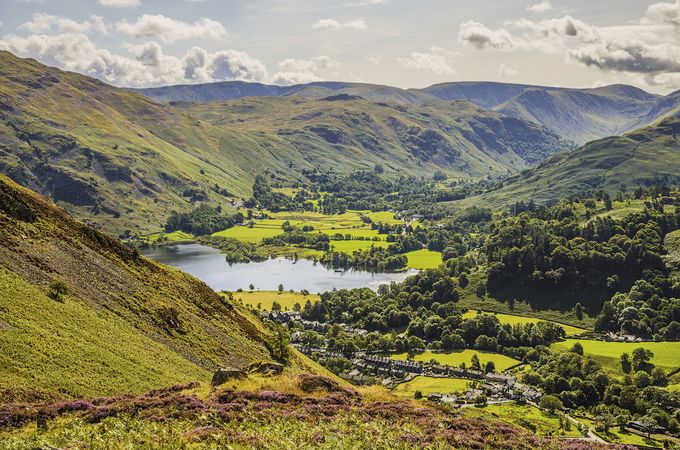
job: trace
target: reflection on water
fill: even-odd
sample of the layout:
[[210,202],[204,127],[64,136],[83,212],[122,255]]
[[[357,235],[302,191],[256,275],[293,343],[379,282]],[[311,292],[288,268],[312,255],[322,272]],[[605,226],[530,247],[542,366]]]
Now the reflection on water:
[[306,289],[313,293],[328,291],[334,289],[365,287],[375,289],[381,284],[402,280],[417,271],[394,273],[377,273],[351,270],[343,272],[336,272],[312,261],[301,259],[296,262],[282,258],[271,259],[263,262],[229,264],[218,250],[198,244],[182,244],[147,250],[142,252],[146,256],[164,264],[175,267],[202,280],[215,290],[226,290],[247,289],[251,282],[257,289],[268,290],[276,290],[281,283],[286,290],[293,289],[297,291]]

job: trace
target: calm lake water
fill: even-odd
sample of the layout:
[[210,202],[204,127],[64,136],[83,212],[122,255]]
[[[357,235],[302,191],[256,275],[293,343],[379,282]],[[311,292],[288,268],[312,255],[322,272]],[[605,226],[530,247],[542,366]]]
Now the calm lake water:
[[175,267],[200,279],[216,290],[228,290],[247,289],[251,283],[259,290],[276,290],[281,283],[286,290],[293,289],[297,291],[306,289],[313,293],[328,291],[334,289],[368,287],[375,290],[381,284],[401,281],[417,271],[394,273],[377,273],[353,270],[342,272],[336,272],[312,261],[301,259],[296,262],[283,258],[272,259],[262,262],[229,264],[222,253],[216,249],[198,244],[181,244],[142,251],[142,254],[164,264]]

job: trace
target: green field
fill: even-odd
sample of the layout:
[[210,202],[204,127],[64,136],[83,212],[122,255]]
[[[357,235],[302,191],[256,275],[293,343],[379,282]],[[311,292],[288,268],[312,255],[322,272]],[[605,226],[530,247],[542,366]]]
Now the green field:
[[[423,362],[428,362],[433,359],[440,364],[454,366],[458,366],[462,363],[465,363],[467,367],[470,367],[471,359],[474,354],[478,355],[482,368],[487,361],[493,361],[496,367],[496,371],[500,372],[505,370],[520,363],[519,361],[501,354],[484,352],[467,349],[458,352],[438,353],[427,351],[413,356],[413,360]],[[408,355],[404,353],[392,355],[392,358],[399,360],[406,360]]]
[[393,225],[402,224],[405,222],[401,219],[395,218],[395,213],[390,211],[385,211],[381,212],[371,212],[366,215],[375,223],[381,223]]
[[170,233],[155,233],[147,236],[146,238],[149,243],[153,243],[161,240],[174,243],[181,242],[191,241],[195,238],[192,234],[181,231],[175,231]]
[[354,239],[352,240],[332,240],[331,245],[332,249],[338,252],[346,253],[350,254],[355,251],[364,250],[370,249],[372,246],[377,247],[386,247],[390,244],[385,241],[359,240]]
[[405,255],[408,259],[408,268],[421,269],[435,268],[442,264],[442,255],[440,252],[432,251],[426,249],[422,249],[406,253]]
[[277,291],[254,291],[252,292],[245,291],[241,292],[233,292],[234,298],[242,301],[245,305],[249,305],[256,309],[259,303],[261,310],[270,311],[273,303],[278,302],[284,311],[289,310],[293,310],[293,306],[298,302],[302,308],[307,301],[314,303],[320,299],[318,294],[310,294],[305,296],[300,293],[285,291],[281,293]]
[[392,391],[397,394],[413,397],[416,391],[420,391],[425,396],[434,393],[448,394],[453,393],[461,393],[466,392],[471,381],[465,379],[445,378],[441,378],[422,376],[419,376],[408,382],[400,384]]
[[568,339],[564,341],[555,343],[550,348],[565,350],[569,350],[576,342],[580,342],[584,349],[584,353],[599,361],[608,372],[618,375],[623,375],[620,364],[620,355],[625,352],[630,354],[635,349],[641,347],[651,350],[654,354],[651,362],[667,371],[680,368],[680,342],[649,342],[637,343],[609,342],[589,340]]
[[[509,324],[513,325],[518,324],[536,323],[543,320],[537,318],[507,314],[481,311],[484,313],[493,314],[498,318],[501,324]],[[558,325],[562,326],[568,336],[580,334],[587,331],[586,329],[576,327],[556,322]],[[477,316],[478,312],[474,310],[469,310],[463,314],[463,318],[472,318]]]
[[543,436],[552,435],[556,435],[568,437],[580,437],[581,433],[577,429],[576,424],[573,424],[570,431],[560,429],[559,417],[555,415],[550,415],[531,405],[521,405],[514,403],[505,403],[503,404],[493,404],[480,407],[463,408],[460,410],[463,415],[469,417],[473,417],[486,420],[490,417],[525,428],[527,422],[536,427],[536,434]]

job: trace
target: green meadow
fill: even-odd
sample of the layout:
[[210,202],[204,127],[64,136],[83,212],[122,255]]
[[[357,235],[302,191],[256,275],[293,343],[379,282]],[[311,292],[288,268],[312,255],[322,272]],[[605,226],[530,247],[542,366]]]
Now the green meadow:
[[650,350],[655,354],[651,361],[655,365],[662,368],[667,371],[677,369],[680,365],[680,342],[643,342],[639,343],[611,342],[588,340],[567,339],[564,341],[552,344],[551,348],[555,349],[568,350],[578,341],[583,347],[584,353],[599,361],[608,372],[617,375],[623,375],[620,363],[620,355],[625,352],[631,354],[634,349],[642,347]]
[[308,300],[312,303],[318,302],[320,298],[318,294],[312,294],[304,295],[298,292],[283,291],[281,294],[277,291],[244,291],[242,292],[233,292],[234,298],[241,301],[245,304],[257,309],[259,305],[262,310],[271,311],[274,302],[279,303],[284,311],[288,310],[292,310],[296,303],[303,307]]
[[[477,351],[469,349],[455,352],[438,353],[429,351],[414,355],[413,360],[421,362],[428,362],[434,360],[439,364],[454,366],[458,366],[462,363],[465,363],[467,367],[470,367],[472,355],[477,354],[482,367],[489,361],[495,362],[496,371],[501,372],[520,363],[520,361],[501,354]],[[393,359],[402,360],[407,360],[407,353],[391,355]]]
[[416,391],[420,391],[424,396],[434,393],[448,394],[453,393],[463,393],[467,390],[471,380],[448,378],[442,378],[422,376],[418,376],[408,382],[399,384],[393,391],[395,394],[404,395],[409,397],[413,397]]
[[421,269],[435,268],[442,264],[442,255],[440,252],[432,251],[425,249],[412,251],[405,254],[408,260],[408,268]]

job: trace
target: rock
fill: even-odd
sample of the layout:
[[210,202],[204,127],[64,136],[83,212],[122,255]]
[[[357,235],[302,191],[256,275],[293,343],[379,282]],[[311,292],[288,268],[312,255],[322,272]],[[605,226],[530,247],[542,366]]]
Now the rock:
[[211,386],[215,387],[219,386],[232,379],[241,379],[245,377],[245,373],[239,369],[231,368],[219,368],[214,374],[211,381]]
[[259,361],[251,364],[248,369],[250,373],[258,373],[270,375],[275,374],[281,374],[283,371],[285,366],[283,364],[272,362],[263,361]]
[[333,380],[322,376],[309,374],[305,373],[300,376],[299,386],[301,390],[308,393],[316,391],[322,391],[333,392],[341,390],[339,384]]

